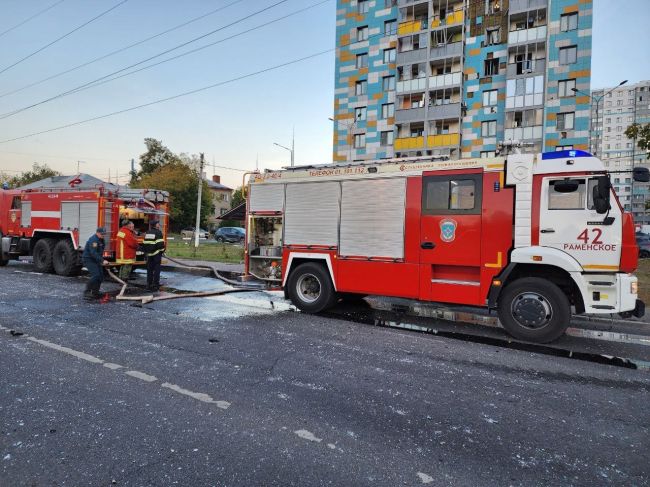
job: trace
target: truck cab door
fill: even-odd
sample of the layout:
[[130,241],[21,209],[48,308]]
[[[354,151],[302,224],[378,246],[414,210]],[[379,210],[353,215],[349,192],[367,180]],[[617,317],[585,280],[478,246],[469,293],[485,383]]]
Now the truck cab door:
[[7,227],[7,234],[12,235],[21,235],[21,221],[22,217],[21,206],[21,201],[20,196],[14,196],[11,203],[11,208],[8,215],[9,219]]
[[[572,176],[567,178],[578,183],[575,191],[567,192],[560,192],[555,189],[556,184],[566,181],[567,177],[543,177],[540,194],[539,245],[559,249],[576,259],[586,272],[616,272],[619,268],[622,239],[622,212],[614,193],[610,190],[610,199],[611,209],[608,214],[598,214],[593,205],[593,189],[597,182],[596,177],[580,176]],[[605,225],[605,216],[610,217],[611,224]]]
[[466,304],[478,304],[480,288],[481,254],[481,221],[483,172],[474,170],[425,173],[422,179],[422,195],[420,241],[421,284],[420,289],[421,299]]

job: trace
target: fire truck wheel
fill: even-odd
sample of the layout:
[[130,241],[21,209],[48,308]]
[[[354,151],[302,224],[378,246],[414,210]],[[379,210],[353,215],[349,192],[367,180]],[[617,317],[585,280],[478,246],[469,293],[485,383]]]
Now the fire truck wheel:
[[[3,260],[1,257],[1,253],[0,255],[0,267],[6,266],[8,264],[8,260]],[[2,232],[0,232],[0,244],[2,239],[3,235]]]
[[54,248],[53,257],[53,264],[56,274],[63,276],[70,276],[77,275],[81,269],[78,256],[70,240],[60,240]]
[[530,277],[515,280],[506,287],[499,299],[498,308],[499,320],[506,331],[516,338],[537,343],[546,343],[554,341],[564,333],[569,324],[571,314],[569,300],[563,291],[555,284],[545,279]]
[[53,269],[53,252],[56,241],[45,237],[44,239],[38,240],[35,245],[33,251],[33,262],[37,271],[44,273],[50,273]]
[[312,313],[317,313],[330,307],[336,302],[336,295],[329,275],[323,266],[316,263],[311,262],[302,264],[292,271],[289,277],[288,284],[288,290],[291,300],[296,307],[305,312]]

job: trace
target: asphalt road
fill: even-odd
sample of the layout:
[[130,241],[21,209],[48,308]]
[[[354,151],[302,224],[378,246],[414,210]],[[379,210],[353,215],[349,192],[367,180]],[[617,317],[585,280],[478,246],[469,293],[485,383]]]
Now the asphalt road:
[[[323,485],[348,486],[449,485],[453,486],[528,485],[650,485],[650,409],[650,372],[381,327],[295,312],[278,295],[256,294],[152,303],[141,307],[126,303],[86,304],[80,297],[86,279],[33,274],[29,265],[12,264],[0,269],[0,485],[75,485],[300,486]],[[190,276],[172,277],[177,288],[195,281]]]

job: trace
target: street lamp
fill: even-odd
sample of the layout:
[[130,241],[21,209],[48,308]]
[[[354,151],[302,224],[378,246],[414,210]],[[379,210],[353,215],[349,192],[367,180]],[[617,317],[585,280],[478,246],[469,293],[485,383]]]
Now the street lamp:
[[348,141],[349,139],[348,148],[349,153],[348,158],[349,162],[352,162],[352,157],[353,137],[352,132],[354,129],[357,122],[356,119],[349,123],[345,122],[342,120],[336,120],[332,117],[328,117],[328,121],[329,120],[335,123],[341,123],[347,127],[348,131]]
[[291,156],[291,160],[290,164],[292,168],[294,166],[294,162],[295,142],[295,128],[292,134],[292,141],[291,148],[289,148],[283,145],[274,142],[273,144],[286,150],[290,152]]
[[[604,93],[599,97],[588,94],[582,91],[575,88],[571,88],[573,92],[581,94],[588,97],[593,100],[596,99],[596,122],[598,125],[599,119],[599,107],[600,103],[605,97],[616,89],[623,85],[627,83],[628,80],[623,80],[615,87]],[[602,132],[602,125],[599,133],[598,134],[596,149],[598,148],[598,145],[602,145],[600,133]],[[597,149],[595,154],[595,156],[598,156]],[[602,147],[601,149],[601,155],[602,153]],[[593,126],[591,130],[593,131]]]
[[80,174],[80,164],[85,164],[86,162],[87,161],[82,161],[78,160],[77,163],[77,174]]

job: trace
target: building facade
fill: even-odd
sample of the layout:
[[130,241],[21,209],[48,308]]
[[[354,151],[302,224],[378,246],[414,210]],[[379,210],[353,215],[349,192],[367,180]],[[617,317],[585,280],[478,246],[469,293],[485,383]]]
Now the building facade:
[[231,209],[231,201],[233,189],[221,184],[219,175],[214,175],[211,180],[207,180],[207,183],[210,190],[214,211],[208,220],[209,230],[214,230],[218,227],[220,222],[219,218]]
[[613,172],[612,181],[621,203],[625,209],[633,211],[635,222],[639,224],[650,224],[650,212],[646,211],[645,206],[650,197],[649,185],[633,182],[631,172],[616,173],[616,171],[631,171],[633,167],[641,165],[649,168],[647,154],[639,148],[635,141],[627,138],[625,134],[626,129],[634,123],[643,124],[650,123],[650,79],[634,84],[596,90],[592,91],[590,151],[601,158],[606,166]]
[[493,156],[499,143],[506,141],[526,142],[526,150],[535,152],[569,148],[589,149],[590,98],[575,92],[573,88],[588,93],[590,83],[592,0],[337,0],[337,38],[334,113],[334,161],[363,160],[393,157],[437,155],[451,158]]

